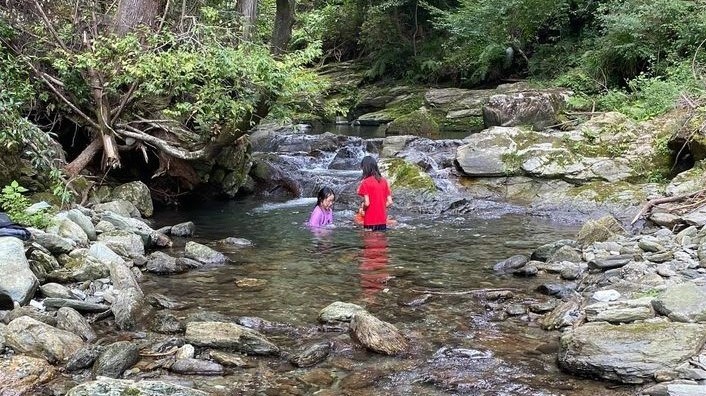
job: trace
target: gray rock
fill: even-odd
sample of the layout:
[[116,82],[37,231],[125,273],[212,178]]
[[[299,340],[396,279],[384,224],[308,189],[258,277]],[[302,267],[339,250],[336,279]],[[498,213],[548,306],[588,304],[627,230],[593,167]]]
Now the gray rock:
[[208,393],[168,382],[143,380],[139,381],[124,380],[120,380],[101,377],[94,381],[83,383],[69,390],[67,396],[128,395],[129,394],[137,396],[208,396]]
[[138,218],[140,217],[140,211],[136,208],[134,204],[129,201],[121,199],[116,199],[111,201],[103,203],[98,204],[93,207],[96,212],[101,213],[112,213],[116,214],[120,216]]
[[98,337],[86,319],[77,311],[72,308],[66,307],[62,307],[57,312],[57,328],[68,331],[81,337],[85,341],[91,343]]
[[561,338],[561,350],[559,354],[559,364],[563,369],[575,374],[632,384],[639,384],[651,381],[657,371],[664,370],[673,370],[684,361],[697,354],[706,340],[706,327],[702,325],[664,322],[646,322],[626,324],[617,326],[602,322],[590,322],[583,325],[567,330]]
[[609,256],[605,258],[598,258],[590,260],[588,264],[589,268],[604,270],[623,267],[629,263],[633,260],[633,255],[618,255],[616,256]]
[[58,309],[64,307],[69,307],[76,310],[81,312],[94,313],[103,312],[111,308],[107,305],[94,303],[73,299],[51,298],[46,298],[43,302],[46,307],[51,308]]
[[591,298],[596,301],[605,302],[614,301],[621,297],[621,295],[618,291],[611,289],[606,290],[601,290],[594,292]]
[[559,249],[564,246],[568,246],[574,248],[578,248],[578,242],[574,240],[564,239],[565,240],[560,240],[540,246],[532,253],[531,258],[533,260],[542,261],[546,261]]
[[24,245],[22,241],[13,237],[0,237],[0,275],[0,293],[9,297],[14,301],[22,305],[27,304],[33,296],[39,284],[38,279],[30,269],[29,264],[25,256],[24,249]]
[[604,321],[612,323],[628,323],[640,320],[646,320],[654,317],[655,313],[652,304],[652,298],[647,297],[639,299],[622,301],[604,302],[600,302],[586,306],[584,310],[586,314],[586,320],[590,322]]
[[547,260],[548,263],[566,262],[570,262],[575,263],[582,261],[582,257],[578,250],[572,247],[565,245],[556,250]]
[[219,244],[228,245],[236,247],[248,247],[253,246],[253,242],[249,240],[244,238],[229,237],[218,241]]
[[51,363],[61,363],[66,361],[77,351],[85,346],[83,340],[78,336],[63,330],[58,329],[38,321],[27,316],[23,316],[11,321],[5,330],[6,345],[19,353],[21,353],[42,358]]
[[41,286],[40,285],[40,290],[45,297],[52,298],[75,299],[75,297],[69,288],[57,283],[47,283]]
[[249,364],[244,360],[242,356],[236,354],[215,350],[209,350],[209,356],[215,361],[224,366],[245,367]]
[[184,272],[189,268],[181,261],[177,262],[176,258],[172,257],[165,253],[156,250],[147,257],[147,261],[146,268],[148,272],[160,274],[171,274]]
[[674,229],[677,225],[681,223],[681,218],[673,214],[664,212],[652,212],[648,218],[651,221],[657,225],[670,229]]
[[116,230],[103,233],[98,236],[98,241],[103,243],[110,248],[110,249],[124,257],[132,258],[130,257],[143,256],[145,253],[145,245],[142,237],[129,231],[123,230]]
[[135,206],[144,217],[150,217],[153,213],[153,203],[149,189],[141,180],[128,183],[116,187],[110,196],[115,199],[122,199],[134,203]]
[[366,311],[358,311],[352,316],[350,324],[350,331],[353,337],[361,343],[365,347],[375,352],[387,355],[395,355],[403,352],[408,349],[408,343],[405,338],[394,325],[383,321],[375,317]]
[[185,246],[185,256],[189,258],[205,264],[222,264],[227,262],[228,258],[221,253],[207,246],[192,241],[188,241]]
[[51,222],[54,224],[47,228],[47,232],[56,234],[60,236],[74,241],[79,246],[86,246],[89,239],[85,231],[80,226],[69,219],[65,213],[60,213],[53,218]]
[[359,305],[337,301],[337,302],[332,303],[320,311],[318,318],[320,322],[325,323],[350,322],[354,314],[361,311],[365,311],[365,309]]
[[188,342],[198,346],[216,348],[233,349],[245,353],[263,355],[279,354],[279,348],[264,336],[258,332],[234,323],[214,322],[191,322],[186,325],[185,337]]
[[36,229],[30,228],[34,242],[54,254],[69,253],[77,247],[77,243],[69,238],[65,238],[55,234],[46,232]]
[[509,258],[497,263],[493,267],[494,271],[501,272],[505,272],[520,268],[525,265],[529,261],[528,257],[523,255],[514,255]]
[[93,367],[93,374],[94,378],[101,376],[116,378],[120,377],[124,371],[136,364],[139,360],[139,346],[129,341],[119,341],[105,347],[96,360]]
[[692,381],[680,381],[683,382],[690,382],[688,383],[681,383],[678,381],[672,381],[674,382],[661,383],[642,390],[641,393],[648,396],[701,396],[706,394],[706,385],[697,383]]
[[224,369],[223,366],[215,362],[208,361],[190,358],[176,360],[170,367],[171,371],[179,374],[194,375],[220,375],[224,373]]
[[289,360],[294,365],[298,367],[311,367],[325,360],[331,352],[331,342],[320,342],[309,346],[294,354]]
[[195,224],[190,221],[183,223],[177,224],[172,226],[170,232],[171,235],[181,237],[189,237],[194,235],[195,229]]
[[79,226],[84,232],[89,240],[96,240],[96,230],[91,218],[87,216],[82,212],[78,209],[72,209],[67,212],[67,218]]
[[698,285],[693,282],[684,282],[684,283],[668,287],[662,294],[653,300],[653,306],[657,312],[668,317],[674,321],[681,322],[706,322],[706,286]]
[[581,317],[580,304],[578,299],[575,297],[562,302],[558,305],[549,313],[540,319],[539,323],[542,328],[546,330],[552,330],[559,329],[570,326],[579,321]]
[[464,139],[465,144],[457,148],[456,161],[461,170],[468,176],[481,177],[508,176],[508,175],[519,174],[519,164],[505,164],[504,161],[508,156],[514,155],[517,149],[517,144],[512,138],[521,132],[515,128],[493,127]]
[[564,107],[570,92],[557,90],[549,91],[528,91],[494,95],[490,97],[487,104],[482,107],[484,123],[486,127],[497,126],[513,126],[526,125],[531,126],[536,130],[542,130],[558,123],[558,114]]

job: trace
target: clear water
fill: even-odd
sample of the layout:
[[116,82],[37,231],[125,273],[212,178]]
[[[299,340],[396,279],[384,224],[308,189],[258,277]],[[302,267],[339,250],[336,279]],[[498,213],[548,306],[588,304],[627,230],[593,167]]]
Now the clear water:
[[[471,291],[490,288],[513,288],[513,303],[525,303],[550,299],[533,291],[540,283],[555,280],[551,277],[521,278],[496,274],[491,270],[494,263],[515,254],[527,253],[544,243],[575,235],[576,228],[542,218],[507,216],[492,219],[472,218],[430,218],[398,213],[399,226],[384,233],[361,232],[351,221],[352,211],[342,206],[335,208],[336,228],[314,232],[303,225],[313,206],[312,198],[265,204],[252,201],[205,203],[200,208],[159,214],[155,222],[164,225],[190,220],[196,223],[197,235],[192,239],[218,248],[213,242],[226,236],[251,239],[255,247],[225,251],[233,263],[172,276],[148,275],[142,288],[147,292],[158,292],[190,304],[180,317],[196,311],[215,311],[232,317],[255,316],[272,322],[287,323],[297,330],[284,334],[266,334],[285,350],[295,351],[312,342],[330,340],[337,346],[327,360],[310,369],[301,369],[282,363],[282,359],[247,357],[253,367],[235,370],[222,378],[196,377],[195,386],[215,394],[287,394],[434,395],[457,394],[490,395],[632,395],[630,388],[613,389],[607,384],[569,376],[556,369],[555,352],[542,352],[542,346],[556,345],[558,334],[540,330],[526,315],[497,320],[501,310]],[[319,331],[317,319],[320,310],[336,300],[362,305],[379,318],[394,324],[410,339],[411,353],[397,357],[386,357],[363,350],[344,333]],[[449,356],[440,348],[475,349],[486,356],[481,359]],[[262,288],[237,287],[237,279],[253,278],[267,282]],[[405,304],[431,290],[434,294],[423,304],[414,307]],[[172,254],[178,255],[186,240],[177,239]]]

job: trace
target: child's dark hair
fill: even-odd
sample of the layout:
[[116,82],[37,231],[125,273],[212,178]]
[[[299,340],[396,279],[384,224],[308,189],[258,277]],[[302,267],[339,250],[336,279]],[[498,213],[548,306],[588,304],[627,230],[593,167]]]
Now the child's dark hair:
[[374,176],[377,180],[381,180],[382,176],[379,170],[376,160],[371,156],[367,156],[362,159],[361,163],[361,167],[363,175],[362,174],[363,179],[368,178],[366,177]]
[[317,195],[317,201],[316,206],[318,206],[328,197],[332,195],[336,196],[335,195],[335,192],[329,187],[324,187],[319,190],[319,191]]

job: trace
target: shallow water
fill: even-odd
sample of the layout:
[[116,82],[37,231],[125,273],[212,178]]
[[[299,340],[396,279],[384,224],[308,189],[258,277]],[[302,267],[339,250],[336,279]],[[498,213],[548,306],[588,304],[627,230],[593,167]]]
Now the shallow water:
[[[492,265],[514,254],[527,254],[540,244],[576,235],[575,225],[552,223],[551,219],[509,215],[498,218],[429,218],[397,213],[400,224],[386,233],[362,232],[351,221],[352,211],[337,206],[335,214],[336,228],[313,232],[303,225],[314,203],[309,199],[264,204],[251,201],[204,203],[201,208],[159,214],[156,218],[157,226],[192,220],[197,226],[194,240],[214,246],[213,241],[230,236],[250,239],[255,247],[226,251],[233,263],[172,276],[147,275],[142,288],[147,292],[159,292],[190,305],[180,316],[197,311],[215,311],[232,317],[255,316],[273,322],[290,324],[295,332],[266,335],[285,350],[296,350],[311,342],[326,340],[334,343],[333,355],[312,369],[296,369],[275,358],[252,358],[252,368],[236,370],[223,378],[200,377],[195,386],[213,393],[232,394],[257,394],[266,389],[268,394],[311,394],[320,390],[337,394],[441,395],[450,394],[497,395],[633,395],[631,388],[614,388],[609,384],[571,377],[560,372],[555,362],[558,333],[541,331],[526,314],[507,318],[501,308],[471,292],[477,289],[513,288],[513,303],[550,300],[533,289],[554,277],[523,278],[494,274]],[[334,301],[352,302],[366,307],[374,315],[397,326],[411,341],[411,353],[401,357],[385,357],[362,350],[343,333],[317,331],[318,311]],[[267,285],[255,288],[239,287],[235,282],[247,277],[265,281]],[[429,291],[433,293],[425,303],[414,307],[407,304]],[[186,240],[176,239],[172,254],[178,254]],[[267,384],[256,378],[269,377]]]

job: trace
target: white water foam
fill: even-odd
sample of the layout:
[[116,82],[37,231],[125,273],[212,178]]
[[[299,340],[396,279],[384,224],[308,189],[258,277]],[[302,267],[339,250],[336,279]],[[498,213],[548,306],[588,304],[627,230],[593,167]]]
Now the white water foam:
[[252,210],[255,212],[267,212],[280,209],[297,207],[304,206],[312,206],[316,203],[317,199],[314,197],[309,197],[305,198],[300,198],[289,200],[284,202],[270,203],[266,203]]

